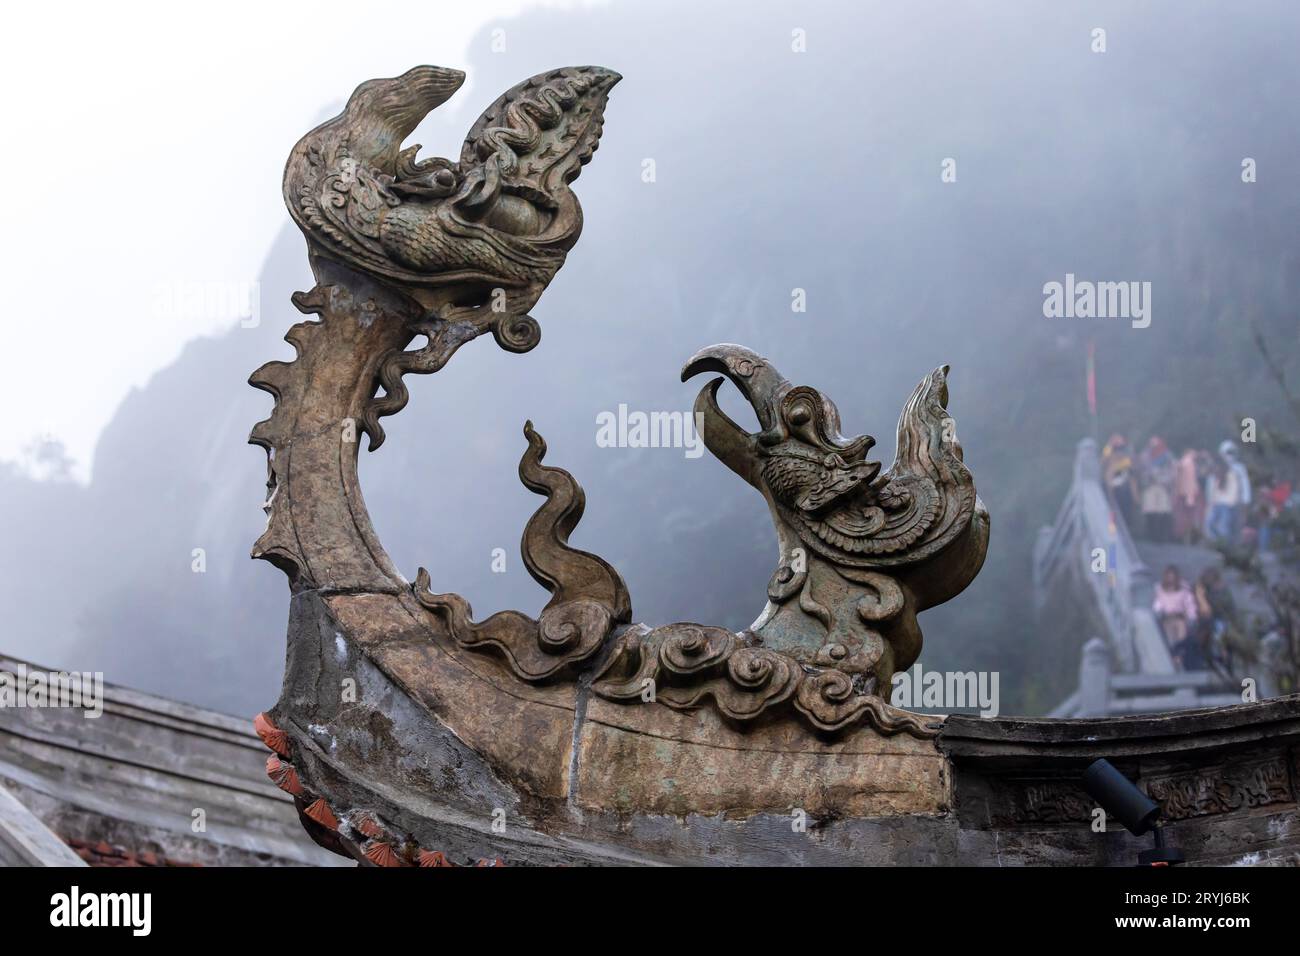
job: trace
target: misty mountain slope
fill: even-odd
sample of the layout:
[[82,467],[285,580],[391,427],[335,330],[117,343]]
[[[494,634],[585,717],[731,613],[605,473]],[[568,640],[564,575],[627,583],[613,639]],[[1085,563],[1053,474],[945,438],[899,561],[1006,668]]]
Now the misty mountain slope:
[[[1184,19],[1177,4],[1103,5],[1084,14],[1038,5],[991,11],[847,6],[796,12],[769,2],[738,12],[674,3],[531,13],[508,23],[508,52],[473,54],[454,118],[433,116],[413,139],[447,155],[482,106],[518,79],[557,64],[596,62],[625,74],[611,98],[601,147],[575,187],[587,215],[584,235],[536,309],[543,341],[531,354],[511,355],[480,339],[433,377],[408,377],[411,405],[386,423],[387,443],[360,463],[366,499],[381,537],[403,574],[428,566],[436,588],[465,593],[479,618],[506,606],[535,612],[546,600],[517,557],[521,528],[540,500],[517,482],[525,418],[548,440],[547,463],[569,469],[587,489],[587,512],[572,541],[611,560],[628,580],[638,621],[692,620],[743,628],[759,613],[776,554],[762,499],[709,456],[689,459],[682,449],[597,448],[596,415],[619,409],[688,411],[703,380],[679,383],[680,364],[701,345],[734,340],[768,356],[790,380],[820,387],[840,405],[846,433],[871,432],[888,463],[897,415],[915,383],[936,365],[951,363],[950,408],[994,526],[988,564],[967,593],[924,615],[926,669],[1000,669],[1004,712],[1048,709],[1035,661],[1039,646],[1081,637],[1035,631],[1029,618],[1030,549],[1039,524],[1052,520],[1068,482],[1075,444],[1091,427],[1084,398],[1084,349],[1096,341],[1102,426],[1214,445],[1242,413],[1276,419],[1282,406],[1254,351],[1247,320],[1256,321],[1297,373],[1298,193],[1287,168],[1300,140],[1291,47],[1300,12],[1273,3],[1267,31],[1226,9]],[[288,591],[278,570],[246,557],[262,526],[263,453],[243,443],[271,401],[244,381],[265,360],[292,355],[280,336],[298,318],[287,297],[309,283],[302,241],[287,227],[263,271],[261,326],[199,341],[123,404],[97,450],[90,488],[46,487],[3,474],[2,528],[35,539],[38,558],[4,555],[7,605],[18,610],[6,652],[107,670],[110,679],[247,714],[277,696]],[[1069,273],[1088,280],[1152,282],[1152,322],[1043,318],[1043,285]],[[1109,28],[1109,52],[1088,51],[1094,16]],[[729,384],[721,400],[738,422],[754,421]],[[1242,156],[1258,160],[1260,182],[1240,182]],[[808,52],[790,52],[792,27],[807,29]],[[361,80],[342,65],[334,98]],[[941,161],[956,158],[957,182],[940,182]],[[206,549],[207,573],[191,572],[192,549]],[[492,572],[493,548],[506,549],[506,573]],[[793,290],[806,291],[807,312],[791,311]]]

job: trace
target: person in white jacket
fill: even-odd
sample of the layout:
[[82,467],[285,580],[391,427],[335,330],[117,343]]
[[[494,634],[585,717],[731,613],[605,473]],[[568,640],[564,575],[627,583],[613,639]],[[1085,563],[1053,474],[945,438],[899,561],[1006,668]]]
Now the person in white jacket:
[[1240,460],[1237,447],[1231,440],[1224,440],[1219,447],[1219,455],[1235,476],[1237,487],[1237,502],[1233,508],[1231,536],[1230,540],[1235,540],[1244,526],[1252,499],[1250,478],[1246,467]]
[[1241,505],[1240,494],[1240,486],[1236,472],[1224,461],[1215,462],[1214,470],[1207,479],[1207,531],[1210,538],[1217,541],[1233,541],[1235,536],[1237,512]]

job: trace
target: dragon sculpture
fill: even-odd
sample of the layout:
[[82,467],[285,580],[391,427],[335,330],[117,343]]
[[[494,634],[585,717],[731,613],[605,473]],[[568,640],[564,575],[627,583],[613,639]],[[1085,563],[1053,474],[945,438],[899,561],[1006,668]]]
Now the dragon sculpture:
[[[506,350],[525,352],[538,342],[541,328],[529,314],[582,232],[582,211],[570,186],[597,147],[614,72],[591,66],[550,70],[508,89],[472,126],[458,159],[422,158],[402,141],[465,79],[459,71],[421,65],[398,77],[363,83],[340,115],[303,136],[288,158],[284,198],[307,243],[316,285],[293,301],[309,318],[286,333],[298,355],[261,366],[249,382],[275,396],[275,410],[249,437],[268,452],[267,526],[252,551],[288,574],[292,593],[288,666],[281,700],[255,727],[274,754],[267,771],[296,800],[309,833],[331,848],[380,865],[441,864],[402,832],[451,832],[370,788],[377,754],[391,754],[393,780],[407,777],[426,764],[428,739],[444,739],[457,764],[480,759],[539,799],[558,800],[574,780],[568,754],[596,744],[580,733],[588,704],[652,742],[671,732],[729,736],[721,754],[767,753],[764,734],[788,735],[811,761],[838,761],[833,740],[934,737],[936,722],[889,706],[890,677],[916,660],[922,639],[915,615],[966,588],[982,565],[990,528],[947,412],[946,367],[920,383],[899,420],[897,459],[887,472],[867,458],[873,438],[842,438],[836,406],[813,387],[792,386],[764,359],[737,345],[714,345],[695,354],[681,374],[721,373],[700,392],[695,405],[706,445],[718,459],[764,495],[776,525],[780,554],[761,616],[741,633],[694,623],[636,625],[626,585],[606,560],[568,546],[586,499],[569,472],[542,464],[546,444],[529,422],[519,473],[524,485],[546,499],[523,530],[523,563],[552,596],[538,618],[508,609],[476,622],[463,596],[435,593],[423,568],[411,583],[392,565],[369,520],[357,477],[358,433],[368,434],[371,451],[384,442],[379,420],[407,404],[403,374],[435,372],[464,344],[489,331]],[[349,668],[374,668],[399,696],[347,706],[321,689]],[[725,380],[733,381],[756,411],[761,430],[749,435],[720,411],[716,394]],[[426,729],[372,750],[372,728],[390,723],[395,709]],[[889,743],[933,770],[930,751]],[[679,721],[708,706],[718,715],[685,728]],[[418,792],[443,784],[421,776]]]
[[[881,476],[879,463],[866,460],[875,439],[863,435],[847,441],[840,435],[838,410],[831,400],[809,386],[792,386],[764,359],[739,346],[724,345],[707,348],[689,360],[682,379],[707,371],[721,372],[737,384],[758,415],[763,431],[748,435],[721,411],[715,397],[723,379],[714,379],[695,401],[707,447],[725,464],[764,494],[776,523],[783,560],[768,585],[769,606],[751,631],[767,644],[802,651],[815,646],[811,660],[853,673],[876,675],[883,683],[915,661],[922,643],[915,613],[947,600],[973,580],[982,563],[987,545],[988,515],[978,497],[947,409],[947,366],[935,370],[918,385],[899,418],[895,464]],[[809,640],[817,626],[825,632],[821,644]],[[813,594],[826,587],[825,604]]]
[[[704,372],[719,372],[735,383],[757,414],[762,431],[747,434],[718,407],[717,391],[726,379],[717,377],[700,391],[694,407],[706,446],[723,463],[764,495],[776,526],[781,559],[767,586],[768,606],[749,629],[736,636],[717,628],[677,625],[624,635],[596,691],[614,698],[633,699],[652,681],[659,697],[671,706],[695,706],[706,692],[737,718],[792,696],[796,707],[819,729],[835,731],[866,715],[881,730],[927,734],[926,721],[886,706],[893,675],[913,665],[923,645],[916,613],[951,598],[974,580],[987,550],[989,523],[947,412],[947,367],[936,369],[918,385],[899,419],[896,462],[885,474],[866,456],[876,442],[869,436],[844,439],[835,403],[812,387],[791,385],[767,360],[741,346],[723,343],[699,351],[682,370],[683,381]],[[709,683],[694,678],[704,669],[720,677]],[[656,687],[664,678],[671,682],[667,694]]]

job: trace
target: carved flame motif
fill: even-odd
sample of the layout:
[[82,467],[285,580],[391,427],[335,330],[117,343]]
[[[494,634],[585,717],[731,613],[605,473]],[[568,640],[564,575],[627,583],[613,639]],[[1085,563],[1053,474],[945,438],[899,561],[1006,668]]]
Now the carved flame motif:
[[533,578],[554,594],[537,621],[515,610],[498,612],[480,624],[472,622],[470,604],[458,594],[431,594],[427,570],[419,568],[414,592],[420,603],[444,620],[454,641],[467,648],[491,647],[503,655],[516,675],[526,680],[541,680],[596,653],[615,625],[630,622],[631,606],[626,586],[617,571],[600,557],[568,546],[567,538],[581,518],[586,501],[582,489],[566,470],[540,465],[547,446],[528,421],[523,430],[529,446],[520,462],[519,473],[524,485],[548,498],[525,526],[522,547],[523,560]]

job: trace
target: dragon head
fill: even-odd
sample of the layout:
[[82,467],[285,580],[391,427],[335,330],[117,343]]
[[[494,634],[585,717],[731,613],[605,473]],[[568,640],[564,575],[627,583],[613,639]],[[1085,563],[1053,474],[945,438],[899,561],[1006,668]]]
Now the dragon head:
[[[695,411],[704,443],[717,458],[765,495],[776,527],[782,559],[768,586],[769,605],[750,629],[755,638],[804,660],[885,680],[911,664],[922,646],[916,613],[954,595],[970,583],[983,560],[988,538],[988,515],[977,497],[947,410],[946,366],[935,370],[919,383],[899,419],[897,457],[887,473],[866,457],[875,440],[867,435],[845,439],[835,404],[815,388],[791,385],[767,360],[736,344],[718,344],[699,351],[682,368],[683,381],[703,372],[721,373],[696,396]],[[757,414],[760,431],[749,433],[720,410],[717,391],[728,378],[737,386]]]
[[763,429],[754,435],[744,431],[721,410],[716,393],[725,379],[715,379],[700,392],[695,407],[706,447],[735,472],[760,489],[767,489],[781,505],[809,514],[825,514],[870,494],[871,484],[880,471],[880,464],[865,459],[876,440],[867,434],[846,440],[840,432],[839,410],[829,398],[810,386],[792,386],[764,359],[742,346],[726,344],[705,348],[690,359],[682,371],[682,381],[705,371],[719,372],[731,379],[754,408]]

